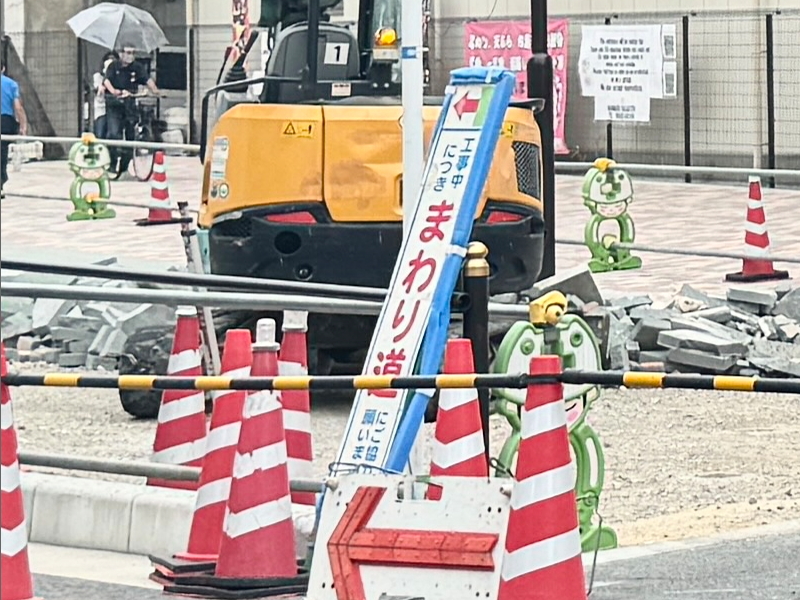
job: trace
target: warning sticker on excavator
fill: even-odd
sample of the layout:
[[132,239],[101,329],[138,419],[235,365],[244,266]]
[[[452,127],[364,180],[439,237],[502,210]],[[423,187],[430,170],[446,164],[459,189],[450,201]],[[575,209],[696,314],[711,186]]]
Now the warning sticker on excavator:
[[315,126],[314,122],[300,121],[287,121],[282,126],[282,135],[289,137],[298,137],[309,138],[313,137]]
[[516,124],[509,122],[504,122],[502,128],[501,132],[504,137],[508,137],[510,138],[514,136],[516,129]]

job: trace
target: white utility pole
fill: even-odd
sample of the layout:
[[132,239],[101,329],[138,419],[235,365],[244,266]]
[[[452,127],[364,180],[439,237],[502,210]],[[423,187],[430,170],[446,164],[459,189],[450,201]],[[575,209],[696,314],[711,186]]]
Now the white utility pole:
[[402,197],[403,209],[404,237],[408,232],[411,218],[420,189],[424,164],[424,135],[423,112],[424,79],[423,58],[423,13],[422,0],[402,0],[401,38],[402,98],[403,115],[402,119],[403,129],[403,193]]

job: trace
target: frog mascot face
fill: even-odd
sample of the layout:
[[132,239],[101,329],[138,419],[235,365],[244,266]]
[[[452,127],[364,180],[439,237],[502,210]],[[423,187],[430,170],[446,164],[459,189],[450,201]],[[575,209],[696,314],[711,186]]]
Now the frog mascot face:
[[[70,199],[74,206],[74,211],[65,217],[70,221],[87,220],[115,217],[115,211],[107,206],[107,202],[110,198],[110,183],[108,175],[108,170],[111,164],[110,152],[105,144],[99,143],[92,134],[84,134],[82,140],[71,147],[68,158],[68,163],[74,177],[70,190]],[[84,188],[88,185],[97,191],[86,192]]]
[[[631,244],[635,240],[635,230],[633,221],[628,212],[628,208],[633,199],[633,185],[627,172],[617,167],[613,160],[606,159],[598,159],[587,173],[583,182],[582,192],[583,202],[592,214],[585,228],[585,242],[592,255],[589,265],[592,272],[601,272],[637,268],[641,267],[641,259],[630,255],[630,251],[613,245],[619,242]],[[600,230],[608,221],[616,221],[611,225],[619,231],[619,235],[613,234],[601,235]]]
[[79,178],[85,182],[98,182],[107,176],[107,171],[111,163],[110,153],[108,149],[104,144],[96,143],[87,144],[83,143],[77,143],[72,146],[70,151],[68,160],[71,171]]

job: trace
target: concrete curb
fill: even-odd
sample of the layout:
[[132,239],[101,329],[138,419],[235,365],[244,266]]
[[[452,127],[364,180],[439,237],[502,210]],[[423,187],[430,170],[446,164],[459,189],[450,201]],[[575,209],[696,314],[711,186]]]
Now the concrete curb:
[[[192,491],[153,487],[137,484],[104,481],[23,471],[21,478],[29,542],[142,555],[152,554],[166,556],[185,551],[191,525],[196,493]],[[308,540],[313,529],[315,514],[314,506],[293,505],[297,557],[302,559],[306,555]]]

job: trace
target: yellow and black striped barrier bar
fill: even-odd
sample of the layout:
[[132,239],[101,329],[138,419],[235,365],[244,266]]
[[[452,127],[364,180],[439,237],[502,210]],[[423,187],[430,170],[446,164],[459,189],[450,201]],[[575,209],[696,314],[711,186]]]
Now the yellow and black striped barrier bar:
[[293,376],[232,378],[223,376],[183,377],[138,375],[104,376],[68,373],[28,374],[10,374],[3,378],[4,383],[11,386],[44,386],[51,387],[156,390],[340,390],[494,388],[524,388],[530,385],[557,382],[572,384],[589,384],[607,387],[650,388],[673,388],[728,391],[785,393],[800,394],[800,379],[790,379],[641,372],[565,370],[560,376],[534,376],[527,374],[506,375],[482,374],[465,374],[425,376]]

